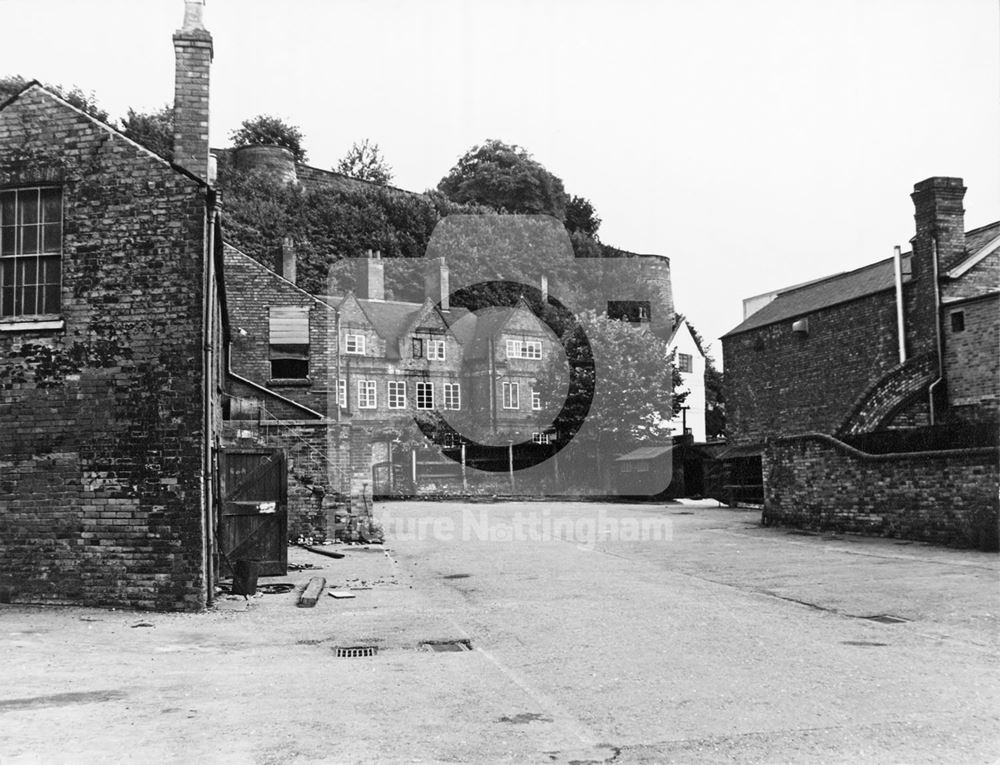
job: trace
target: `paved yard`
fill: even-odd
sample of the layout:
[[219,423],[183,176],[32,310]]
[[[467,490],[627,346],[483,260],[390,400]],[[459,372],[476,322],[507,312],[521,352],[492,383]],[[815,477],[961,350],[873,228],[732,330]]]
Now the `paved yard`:
[[[0,764],[27,762],[313,763],[318,762],[995,762],[1000,756],[1000,685],[998,681],[998,556],[853,537],[811,536],[757,526],[758,514],[692,504],[646,505],[573,503],[386,503],[377,508],[389,532],[386,549],[347,547],[343,561],[292,550],[291,561],[324,567],[292,572],[287,581],[301,583],[317,573],[357,597],[338,601],[325,595],[315,609],[296,609],[294,592],[223,601],[207,614],[159,614],[83,609],[0,607]],[[422,642],[467,639],[472,651],[433,652]],[[374,658],[336,658],[336,647],[378,646]]]

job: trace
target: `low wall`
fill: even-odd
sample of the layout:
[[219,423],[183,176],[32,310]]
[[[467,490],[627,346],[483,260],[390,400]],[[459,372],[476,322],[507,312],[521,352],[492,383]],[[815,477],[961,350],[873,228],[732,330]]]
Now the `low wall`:
[[873,455],[862,452],[824,434],[807,434],[770,441],[762,457],[765,492],[764,523],[795,527],[872,534],[967,547],[997,550],[999,461],[1000,451],[996,447]]

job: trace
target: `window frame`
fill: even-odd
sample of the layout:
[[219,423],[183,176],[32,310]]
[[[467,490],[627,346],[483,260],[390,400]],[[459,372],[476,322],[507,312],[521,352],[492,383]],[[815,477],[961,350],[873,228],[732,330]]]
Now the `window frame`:
[[[365,334],[345,333],[345,338],[344,353],[347,355],[360,355],[362,356],[366,354],[366,339]],[[350,349],[353,342],[355,350]]]
[[358,380],[358,409],[372,410],[377,409],[377,380]]
[[503,381],[501,389],[501,399],[502,409],[509,410],[519,410],[519,382],[507,381]]
[[461,388],[460,383],[454,382],[451,383],[447,382],[443,384],[443,401],[445,410],[454,411],[461,411]]
[[337,382],[337,392],[338,404],[341,409],[347,409],[347,380],[341,377]]
[[955,334],[964,332],[966,328],[965,315],[965,310],[954,310],[949,313],[949,324],[951,332]]
[[678,362],[678,370],[683,373],[693,373],[693,355],[691,354],[681,353],[679,351],[677,356]]
[[532,389],[530,394],[531,398],[531,411],[541,411],[542,407],[541,402],[541,392]]
[[442,339],[430,339],[425,342],[426,354],[426,359],[433,361],[446,361],[446,342]]
[[387,405],[389,409],[396,410],[405,409],[407,404],[406,391],[406,381],[390,380],[387,383]]
[[[0,321],[7,323],[26,321],[37,323],[46,319],[58,319],[62,312],[65,196],[62,185],[38,184],[29,186],[0,188]],[[33,221],[23,222],[22,196],[33,192],[36,199]],[[46,205],[47,192],[51,192],[58,207],[58,220],[54,220],[46,214],[52,210]],[[23,252],[27,230],[33,230],[35,238],[34,252]],[[24,305],[29,289],[32,293],[33,310],[27,312]],[[49,231],[54,231],[54,247],[46,246],[50,239]],[[33,264],[33,275],[28,279],[28,262]],[[13,222],[7,222],[7,214],[12,214]]]
[[416,409],[424,411],[434,409],[434,387],[433,382],[425,381],[418,381],[415,385],[415,401]]

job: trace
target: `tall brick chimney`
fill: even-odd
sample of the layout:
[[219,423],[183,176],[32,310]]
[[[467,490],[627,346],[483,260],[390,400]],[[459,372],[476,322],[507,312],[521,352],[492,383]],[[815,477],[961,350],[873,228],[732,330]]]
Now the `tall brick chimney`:
[[355,292],[358,297],[376,300],[384,300],[385,294],[384,266],[380,252],[368,250],[365,258],[359,258]]
[[449,280],[449,270],[444,257],[436,257],[427,259],[424,276],[425,296],[440,307],[440,309],[446,311],[450,309],[449,300],[450,293]]
[[912,275],[908,313],[907,342],[913,355],[937,349],[939,328],[938,285],[939,276],[965,256],[965,240],[963,200],[966,189],[961,178],[945,177],[932,177],[915,184],[911,196],[915,209],[915,236],[911,239],[912,251]]
[[209,78],[213,52],[212,36],[204,27],[203,16],[205,0],[185,0],[185,10],[182,28],[173,34],[175,53],[174,144],[174,162],[202,179],[209,179]]

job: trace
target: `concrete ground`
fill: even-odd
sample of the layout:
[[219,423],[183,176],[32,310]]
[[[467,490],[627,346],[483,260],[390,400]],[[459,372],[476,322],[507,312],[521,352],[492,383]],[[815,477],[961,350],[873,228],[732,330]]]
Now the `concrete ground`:
[[[376,507],[388,531],[386,548],[339,546],[348,556],[337,561],[292,548],[290,561],[323,567],[290,572],[284,580],[302,585],[317,574],[354,599],[323,597],[314,609],[295,608],[296,592],[221,599],[216,609],[202,614],[160,614],[89,609],[0,606],[0,765],[27,762],[269,763],[412,762],[884,762],[986,763],[1000,761],[1000,685],[998,681],[998,556],[883,540],[811,535],[758,526],[759,514],[690,503],[651,505],[572,503],[386,503]],[[472,650],[433,652],[422,643],[468,640]],[[337,658],[336,648],[377,646],[376,657]]]

